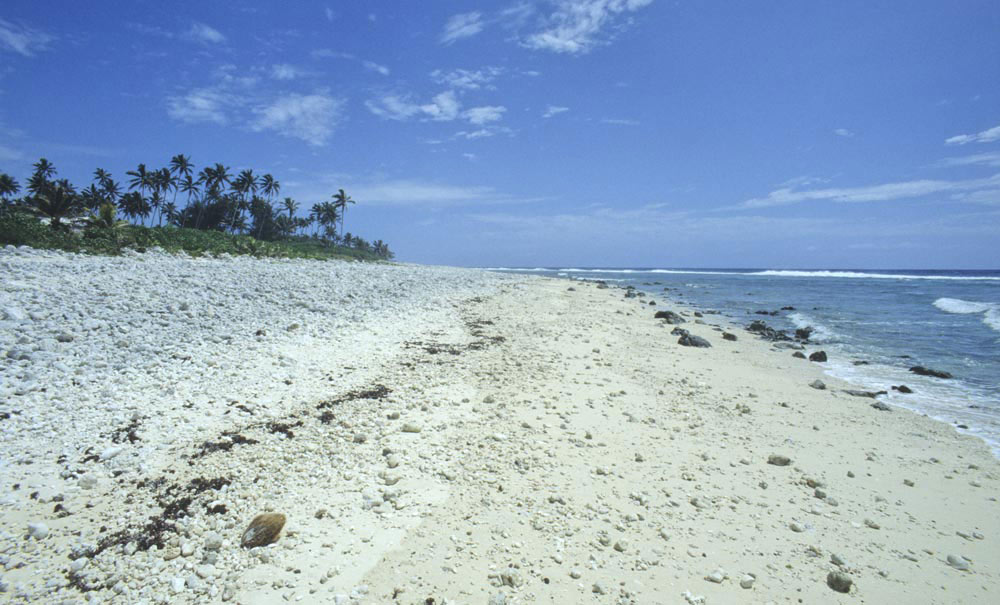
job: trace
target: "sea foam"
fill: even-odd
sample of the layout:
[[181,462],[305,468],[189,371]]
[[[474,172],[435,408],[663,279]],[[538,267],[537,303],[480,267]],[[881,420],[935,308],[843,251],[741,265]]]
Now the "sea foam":
[[809,337],[809,341],[817,343],[829,343],[839,340],[838,335],[831,329],[818,323],[814,320],[803,314],[798,312],[788,314],[787,318],[798,328],[804,328],[811,327],[813,330]]
[[943,311],[948,313],[959,314],[982,314],[984,323],[994,330],[1000,331],[1000,303],[988,303],[969,301],[960,299],[946,298],[940,298],[934,301],[934,306]]

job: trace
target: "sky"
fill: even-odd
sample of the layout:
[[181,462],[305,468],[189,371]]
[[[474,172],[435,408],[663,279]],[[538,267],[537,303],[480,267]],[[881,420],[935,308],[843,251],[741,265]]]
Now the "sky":
[[382,238],[403,261],[470,266],[848,268],[1000,268],[1000,2],[987,1],[753,1],[577,0],[296,2],[65,2],[6,0],[0,6],[0,169],[23,181],[39,156],[53,161],[61,176],[86,186],[99,166],[121,181],[139,163],[158,168],[179,152],[191,156],[196,168],[215,163],[274,174],[282,191],[306,208],[343,188],[358,202],[346,214],[345,229],[371,240]]

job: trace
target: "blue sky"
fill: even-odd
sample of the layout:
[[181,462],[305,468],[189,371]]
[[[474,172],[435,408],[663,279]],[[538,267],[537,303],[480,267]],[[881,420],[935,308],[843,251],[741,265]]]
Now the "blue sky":
[[993,1],[736,2],[639,0],[564,0],[485,2],[49,2],[6,0],[0,8],[0,169],[22,180],[40,155],[52,160],[63,176],[85,185],[98,165],[120,179],[139,162],[162,167],[176,153],[190,154],[197,167],[214,162],[274,174],[287,194],[307,207],[343,187],[359,203],[347,213],[347,231],[388,241],[401,260],[459,265],[867,268],[998,268],[1000,251],[1000,3]]

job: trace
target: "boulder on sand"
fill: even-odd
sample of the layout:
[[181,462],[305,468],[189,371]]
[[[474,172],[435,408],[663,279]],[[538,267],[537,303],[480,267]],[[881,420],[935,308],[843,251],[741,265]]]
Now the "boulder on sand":
[[816,351],[809,355],[808,360],[815,362],[826,362],[828,359],[825,351]]
[[685,334],[679,338],[678,343],[684,346],[703,348],[710,348],[711,344],[705,339],[695,335]]
[[685,323],[687,321],[678,314],[672,311],[666,310],[658,311],[654,314],[654,319],[663,319],[668,324],[672,324],[672,325]]

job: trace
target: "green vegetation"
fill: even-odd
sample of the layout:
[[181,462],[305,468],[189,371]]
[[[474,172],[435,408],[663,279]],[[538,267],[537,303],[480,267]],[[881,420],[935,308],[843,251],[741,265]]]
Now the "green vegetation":
[[[222,163],[205,168],[195,176],[189,157],[179,154],[170,159],[170,167],[151,171],[143,164],[126,174],[130,177],[126,193],[103,168],[95,170],[94,183],[79,192],[67,179],[55,179],[56,168],[44,157],[35,163],[22,198],[14,198],[22,190],[15,178],[0,172],[0,243],[97,254],[119,254],[127,248],[142,251],[154,247],[196,255],[207,253],[291,258],[387,260],[394,256],[383,241],[370,242],[342,231],[346,205],[356,203],[341,189],[328,200],[313,205],[309,217],[297,217],[298,202],[286,196],[279,206],[275,205],[281,186],[269,173],[258,177],[249,168],[233,177]],[[178,192],[186,198],[182,210],[176,204]]]

